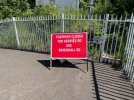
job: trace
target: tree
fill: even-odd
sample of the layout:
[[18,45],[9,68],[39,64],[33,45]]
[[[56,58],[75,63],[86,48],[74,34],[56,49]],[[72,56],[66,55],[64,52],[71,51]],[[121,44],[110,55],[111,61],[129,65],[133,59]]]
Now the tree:
[[94,5],[94,12],[95,14],[99,14],[103,15],[106,14],[111,13],[111,8],[109,0],[100,0],[102,1],[96,0],[95,4]]
[[134,0],[110,0],[112,6],[113,12],[114,13],[119,15],[130,14],[133,12],[134,12],[134,6],[133,8],[134,2]]
[[36,6],[35,9],[35,13],[34,11],[35,15],[42,15],[46,16],[51,15],[57,15],[58,13],[58,9],[55,4],[47,4],[49,5],[44,5]]
[[34,8],[36,4],[36,0],[28,0],[29,5],[30,3],[30,8],[33,9]]
[[[103,14],[101,15],[109,13],[108,14],[123,15],[129,14],[128,15],[132,13],[133,11],[134,13],[134,6],[133,8],[134,2],[134,0],[94,0],[94,14]],[[80,0],[80,10],[81,8],[84,13],[86,12],[87,14],[90,6],[90,0]]]
[[0,12],[0,18],[4,18],[16,16],[19,16],[30,8],[30,6],[27,0],[1,0],[0,3],[0,10],[1,14]]

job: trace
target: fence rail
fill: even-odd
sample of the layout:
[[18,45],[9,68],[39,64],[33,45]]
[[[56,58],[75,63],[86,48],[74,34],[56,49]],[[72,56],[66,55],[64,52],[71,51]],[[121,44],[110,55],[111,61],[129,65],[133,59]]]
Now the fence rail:
[[134,38],[134,19],[133,14],[130,19],[127,15],[124,19],[121,15],[121,17],[107,15],[103,16],[91,16],[93,17],[78,15],[80,16],[74,15],[67,15],[63,14],[61,15],[53,16],[23,17],[15,17],[10,19],[0,20],[0,47],[21,49],[48,53],[50,52],[50,34],[54,33],[65,32],[81,32],[85,31],[88,32],[88,40],[89,46],[88,44],[89,52],[88,50],[89,59],[92,60],[100,62],[111,63],[115,63],[115,61],[118,65],[122,63],[123,67],[124,65],[124,70],[129,74],[127,74],[132,80],[132,77],[134,73]]

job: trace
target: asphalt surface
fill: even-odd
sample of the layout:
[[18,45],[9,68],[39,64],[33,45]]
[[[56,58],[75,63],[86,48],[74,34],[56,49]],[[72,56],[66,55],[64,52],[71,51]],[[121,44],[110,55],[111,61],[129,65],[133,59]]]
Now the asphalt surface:
[[[59,61],[53,61],[53,68],[49,71],[50,55],[46,54],[42,54],[29,52],[14,50],[4,49],[0,49],[0,100],[92,100],[91,97],[92,93],[91,84],[90,80],[91,82],[90,70],[88,73],[86,70],[86,62],[82,60],[69,60],[62,64],[61,65]],[[90,62],[89,65],[90,67]]]

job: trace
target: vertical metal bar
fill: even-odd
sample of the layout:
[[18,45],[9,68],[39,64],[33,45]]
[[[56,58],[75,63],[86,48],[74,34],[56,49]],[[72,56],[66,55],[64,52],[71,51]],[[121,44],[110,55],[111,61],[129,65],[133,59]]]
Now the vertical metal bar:
[[48,44],[49,48],[48,52],[50,52],[50,40],[51,28],[51,16],[48,16],[48,26],[49,24],[48,30],[49,28],[48,33],[48,38],[47,36],[48,40]]
[[57,29],[56,32],[59,32],[59,29],[61,32],[61,26],[58,27],[58,20],[59,22],[58,16],[54,17],[56,18],[56,24],[55,25]]
[[47,41],[47,53],[50,51],[48,51],[49,39],[48,37],[49,33],[49,16],[47,16],[46,19],[47,23],[46,24],[47,28],[47,32],[46,36],[47,38],[46,37]]
[[[107,41],[108,39],[106,50],[106,55],[108,52],[110,40],[110,36],[111,32],[112,22],[110,22],[109,30],[108,35],[109,35]],[[112,14],[111,20],[113,20],[113,16]],[[110,58],[108,58],[108,62],[110,62]],[[105,59],[105,64],[106,62],[106,57]]]
[[[64,32],[65,30],[65,20],[64,16],[65,18],[64,13],[62,13],[61,24],[61,32],[65,33]],[[65,60],[64,59],[60,59],[60,61],[62,64]]]
[[[81,23],[83,20],[82,21],[82,16],[81,14],[79,19]],[[81,33],[83,31],[81,28]]]
[[27,50],[31,50],[30,46],[28,46],[29,42],[28,44],[29,36],[28,27],[29,27],[27,19],[25,17],[25,21],[23,23],[26,27],[25,26],[26,30],[25,28],[25,33],[21,33],[24,35],[24,44],[25,48],[23,49]]
[[39,51],[42,52],[43,44],[43,31],[44,25],[43,18],[44,17],[40,16],[40,20],[41,24],[40,33],[41,31],[40,36],[39,47]]
[[[68,32],[67,27],[68,29],[68,23],[67,16],[68,15],[64,14],[64,31],[67,32]],[[66,20],[65,21],[65,19],[66,19]]]
[[126,51],[127,49],[126,54],[126,60],[127,58],[126,65],[126,72],[129,77],[129,72],[131,64],[130,66],[130,54],[131,56],[130,51],[131,47],[130,49],[130,44],[132,33],[132,29],[134,26],[132,22],[133,22],[133,18],[132,18],[130,30],[128,34],[130,34],[128,36],[129,40],[127,42],[127,46]]
[[88,30],[90,30],[88,34],[89,34],[88,37],[88,41],[89,39],[88,43],[88,47],[90,51],[89,50],[90,54],[89,52],[90,56],[89,54],[90,57],[90,61],[92,59],[91,56],[92,56],[91,52],[92,54],[91,50],[92,38],[92,30],[93,20],[93,16],[89,17],[91,16],[88,16],[89,24],[90,29]]
[[128,72],[129,70],[128,77],[131,78],[132,78],[133,71],[133,67],[134,53],[133,47],[134,43],[134,39],[133,41],[134,37],[134,22],[133,24],[134,20],[134,16],[132,22],[133,26],[131,31],[131,35],[129,39],[129,49],[128,47],[129,51],[128,53],[129,57],[128,55],[129,61],[129,69]]
[[106,38],[108,37],[106,37],[108,25],[109,15],[108,13],[106,16],[106,18],[104,22],[105,23],[102,35],[102,41],[101,54],[100,62],[104,61],[103,60],[103,56],[105,47]]
[[44,32],[43,28],[44,30],[44,23],[43,16],[41,16],[42,28],[41,29],[40,42],[40,51],[43,52],[43,44],[44,46],[43,42],[44,38],[43,36]]
[[14,27],[16,40],[17,42],[17,47],[19,50],[20,45],[20,41],[19,40],[17,28],[16,24],[15,17],[12,18]]
[[132,81],[133,83],[134,81],[134,74],[133,72]]
[[35,46],[36,48],[35,49],[38,53],[38,47],[37,42],[38,44],[39,36],[40,32],[39,27],[40,16],[36,17],[36,28],[37,26],[36,30],[37,28],[35,38],[36,39]]
[[42,16],[43,22],[43,30],[42,39],[43,37],[42,44],[42,52],[46,52],[45,49],[46,42],[46,38],[45,33],[46,35],[46,29],[45,24],[46,26],[46,21],[44,16]]
[[129,28],[128,35],[127,36],[127,40],[125,48],[125,59],[126,61],[124,63],[124,69],[127,74],[128,72],[128,68],[129,64],[128,60],[129,62],[128,57],[129,53],[128,55],[129,45],[129,40],[131,37],[130,38],[131,34],[131,31],[133,27],[133,22],[132,24],[133,20],[133,15],[132,13],[131,18]]
[[37,27],[39,28],[39,32],[38,36],[39,34],[38,39],[38,43],[37,41],[38,45],[38,51],[41,52],[42,45],[41,47],[42,39],[42,31],[43,23],[41,15],[39,21],[40,24],[39,25],[41,24],[41,27]]
[[[112,52],[114,40],[115,32],[117,24],[117,22],[115,22],[113,32],[112,37],[112,41],[110,47],[110,55],[112,59]],[[115,20],[117,20],[117,15],[116,18]]]
[[[22,38],[22,46],[23,50],[31,50],[31,46],[28,45],[30,44],[29,41],[30,40],[29,33],[30,35],[29,28],[29,18],[28,17],[24,17],[23,16],[22,21],[19,22],[22,23],[22,27],[24,27],[25,30],[22,30],[20,26],[20,30]],[[20,24],[20,25],[21,25],[21,24]]]
[[96,29],[95,23],[96,25],[96,19],[95,21],[96,17],[95,15],[94,18],[93,24],[94,22],[93,27],[93,31],[92,29],[93,33],[93,47],[92,48],[93,58],[92,58],[94,62],[95,58],[95,53],[96,51],[95,48],[96,50],[95,45],[94,39],[96,35],[96,31],[95,27]]
[[46,17],[44,18],[45,24],[45,29],[44,27],[45,31],[44,35],[45,41],[45,52],[47,52],[46,45],[47,47],[47,28],[48,30],[47,26],[47,22]]
[[[39,30],[37,29],[37,20],[38,20],[38,17],[34,17],[35,31],[34,30],[33,41],[32,42],[33,42],[33,47],[34,47],[34,49],[36,50],[36,42],[35,41],[36,41],[37,36],[36,36],[37,35],[37,31]],[[33,42],[34,41],[34,42]]]
[[51,38],[51,26],[52,22],[51,24],[52,19],[50,15],[49,18],[49,33],[48,37],[49,43],[49,53],[51,50],[50,51],[51,40],[50,42]]
[[66,28],[67,32],[70,32],[69,28],[70,30],[70,24],[69,15],[66,15],[66,22],[67,20],[66,24],[67,22],[67,27]]
[[[83,19],[84,20],[80,20],[80,19],[79,17],[79,22],[80,30],[77,30],[81,32],[84,31],[82,30],[83,26],[80,24],[84,22],[85,24],[86,22],[86,16],[84,14]],[[85,31],[85,29],[83,30]],[[82,16],[81,15],[81,17],[82,17]]]
[[73,24],[73,18],[71,13],[70,20],[70,26],[69,24],[70,30],[69,29],[70,33],[72,31],[72,27],[71,27]]
[[65,33],[64,32],[64,24],[65,26],[64,17],[64,13],[62,13],[61,24],[61,32]]
[[33,40],[34,42],[33,38],[34,40],[35,30],[36,29],[35,26],[34,21],[34,17],[32,17],[32,21],[31,26],[32,27],[35,29],[32,29],[32,34],[30,36],[30,40],[31,48],[33,48],[34,46]]
[[87,60],[87,73],[88,71],[88,58]]
[[[124,22],[123,27],[123,29],[121,35],[121,40],[119,45],[119,49],[118,53],[117,58],[119,58],[119,54],[121,49],[121,46],[123,39],[125,28],[127,22]],[[126,21],[127,17],[127,15],[125,18]],[[123,57],[122,61],[124,59]]]
[[118,27],[119,25],[118,30],[116,34],[116,41],[114,51],[114,58],[118,60],[117,56],[116,56],[115,52],[117,52],[117,48],[119,35],[120,31],[121,25],[122,16],[121,15],[119,22],[119,23]]
[[78,20],[78,16],[77,15],[73,15],[75,16],[75,24],[76,26],[77,25],[76,27],[75,25],[75,31],[76,33],[78,31],[78,24],[79,26]]
[[[101,43],[100,39],[100,35],[97,37],[99,37],[98,40],[98,49],[97,47],[98,51],[98,58],[97,62],[101,61],[100,60],[100,46],[101,44],[100,41]],[[102,26],[101,28],[102,23],[101,19],[101,15],[100,14],[98,21],[100,23],[98,31],[101,33],[102,33]]]
[[54,15],[52,18],[52,32],[54,33],[55,32],[54,28],[55,20]]
[[106,16],[105,14],[102,18],[102,25],[101,30],[103,31],[101,31],[100,44],[100,55],[99,62],[103,62],[101,61],[101,57],[102,51],[101,53],[102,49],[102,43],[103,37],[102,39],[104,29]]
[[52,69],[52,59],[50,59],[50,69]]
[[[28,50],[26,49],[31,50],[30,46],[28,46],[30,38],[30,32],[28,32],[29,26],[29,21],[25,21],[24,24],[25,22],[26,29],[26,33],[21,33],[24,34],[25,34],[25,49]],[[28,20],[28,19],[29,18],[25,19]]]
[[31,32],[30,33],[32,34],[29,34],[29,43],[30,49],[34,47],[33,45],[33,41],[32,41],[34,33],[35,28],[34,27],[35,25],[34,24],[33,17],[29,18],[31,19],[31,22],[29,23],[31,23],[29,27],[31,27]]
[[[36,50],[37,46],[36,44],[37,40],[38,28],[38,22],[37,22],[39,18],[38,16],[34,18],[36,19],[34,20],[35,22],[35,27],[36,31],[35,29],[34,41],[34,48],[35,46],[34,50]],[[35,43],[35,41],[36,41],[36,42]]]
[[131,45],[131,49],[129,50],[131,50],[130,57],[130,65],[129,74],[129,78],[132,79],[133,78],[134,68],[134,50],[133,46],[134,42],[134,28],[133,31],[133,35],[131,36],[133,36],[131,41],[132,41]]
[[89,13],[90,17],[93,15],[93,12],[94,0],[90,0],[90,9]]
[[[72,19],[73,23],[72,24],[74,25],[75,22],[76,24],[75,19],[75,15],[72,15]],[[75,31],[75,27],[73,27],[72,30],[73,31]]]
[[[98,62],[99,60],[99,55],[98,57],[99,53],[98,46],[99,42],[98,39],[99,35],[97,34],[96,33],[97,39],[95,40],[96,44],[96,52],[97,52],[95,60]],[[97,17],[96,15],[96,17],[97,27],[96,25],[97,30],[96,28],[97,32],[100,32],[100,20],[99,22],[100,17],[99,16]]]

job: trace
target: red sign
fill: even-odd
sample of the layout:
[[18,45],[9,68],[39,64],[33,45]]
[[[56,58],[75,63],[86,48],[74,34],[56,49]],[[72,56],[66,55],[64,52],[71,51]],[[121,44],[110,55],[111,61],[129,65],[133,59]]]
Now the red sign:
[[86,32],[82,32],[80,33],[59,33],[51,34],[51,58],[54,59],[86,59],[87,57],[87,34]]

